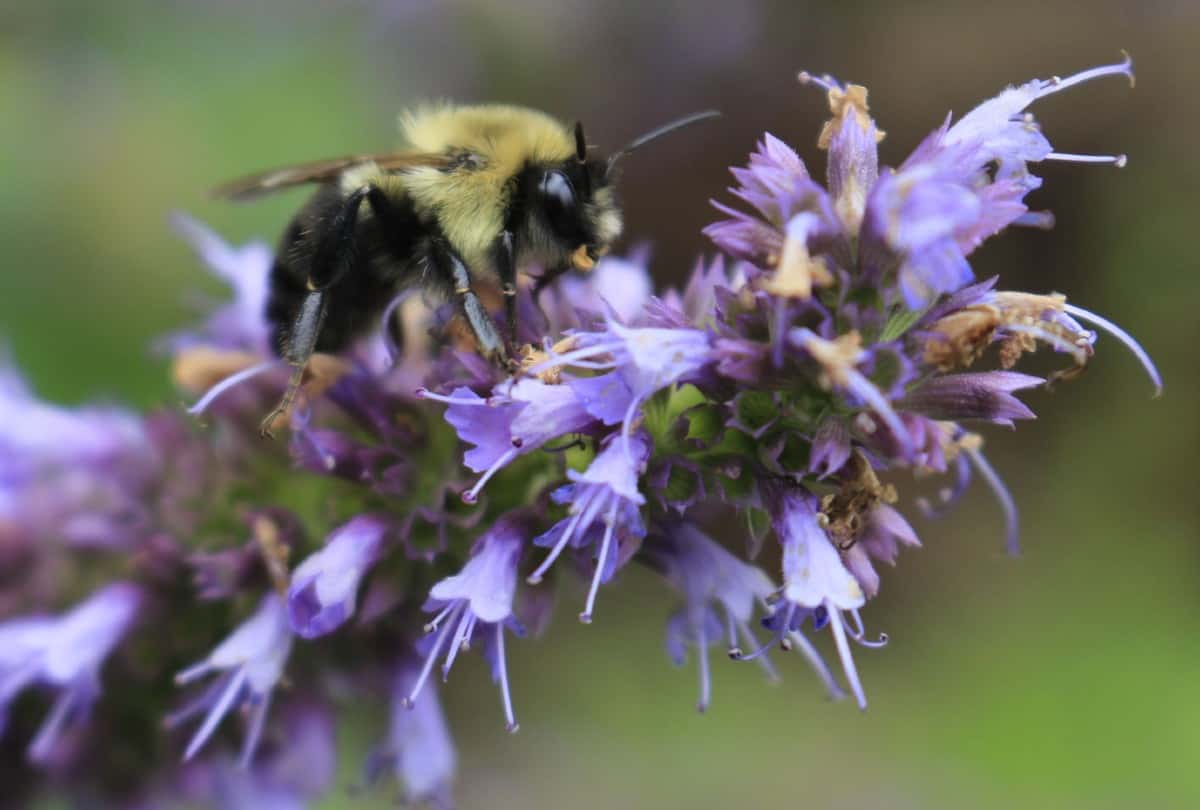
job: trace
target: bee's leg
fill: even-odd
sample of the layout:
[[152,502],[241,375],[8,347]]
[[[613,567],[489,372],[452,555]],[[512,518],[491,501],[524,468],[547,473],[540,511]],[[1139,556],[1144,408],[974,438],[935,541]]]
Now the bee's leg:
[[510,230],[501,233],[497,240],[495,250],[495,264],[501,285],[501,291],[504,297],[507,335],[509,350],[515,350],[517,343],[517,273],[514,254],[513,236]]
[[283,355],[292,370],[285,393],[277,405],[260,424],[260,434],[265,438],[273,438],[273,427],[276,420],[288,412],[298,394],[308,362],[314,351],[325,314],[326,292],[312,289],[305,297],[293,326],[288,335]]
[[434,239],[429,248],[429,261],[445,287],[452,291],[463,312],[483,355],[496,364],[507,368],[509,359],[504,343],[497,331],[490,315],[472,288],[472,280],[466,264],[453,248],[442,239]]
[[327,300],[326,291],[338,283],[352,267],[355,256],[355,235],[359,211],[364,198],[375,208],[387,202],[381,191],[373,186],[358,189],[347,196],[329,224],[323,238],[316,244],[306,284],[308,291],[282,348],[282,356],[288,363],[292,370],[287,387],[279,403],[260,424],[260,435],[272,439],[274,423],[291,408],[300,389],[310,359],[315,350],[324,318]]

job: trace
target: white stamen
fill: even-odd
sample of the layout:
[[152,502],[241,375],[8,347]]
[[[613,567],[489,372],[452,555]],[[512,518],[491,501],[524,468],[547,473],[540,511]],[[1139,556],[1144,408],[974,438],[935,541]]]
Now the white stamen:
[[257,364],[230,375],[214,385],[193,405],[186,409],[187,413],[194,415],[198,415],[202,413],[218,398],[227,391],[252,378],[277,367],[282,361],[276,359]]
[[497,403],[492,397],[486,398],[468,399],[434,393],[425,388],[418,388],[415,392],[416,396],[421,399],[434,401],[450,405],[465,406],[488,407],[495,407]]
[[811,667],[821,680],[832,700],[844,700],[845,694],[838,684],[832,672],[820,654],[808,639],[802,634],[793,630],[789,635],[794,647],[807,661]]
[[698,637],[697,652],[699,668],[700,686],[700,696],[697,706],[697,712],[705,713],[711,702],[711,677],[709,661],[709,647],[704,618],[697,629]]
[[580,614],[580,621],[586,624],[591,623],[596,598],[603,574],[615,527],[617,512],[621,500],[614,497],[612,505],[606,517],[606,526],[598,556],[596,570],[591,583],[585,606],[584,612]]
[[266,692],[251,710],[250,726],[239,758],[239,767],[245,769],[249,767],[263,730],[271,699],[271,692]]
[[1163,384],[1161,376],[1149,355],[1131,335],[1114,323],[1090,311],[1068,303],[1064,303],[1064,310],[1070,314],[1089,322],[1104,330],[1120,341],[1134,354],[1148,374],[1155,387],[1154,397],[1160,397],[1163,391]]
[[835,89],[841,89],[834,78],[827,73],[817,77],[805,70],[799,72],[797,78],[801,84],[812,84],[817,86],[828,92]]
[[865,710],[867,706],[867,702],[846,637],[839,610],[827,600],[825,606],[829,616],[829,622],[834,636],[835,642],[842,664],[844,673],[847,678],[851,690],[855,697],[860,709]]
[[507,671],[504,635],[503,634],[503,622],[497,622],[495,626],[496,638],[496,652],[498,664],[499,678],[506,722],[506,730],[510,733],[516,733],[519,729],[519,724],[516,724],[512,703]]
[[29,749],[29,758],[35,762],[43,762],[47,760],[52,752],[56,740],[63,726],[81,701],[76,689],[68,687],[57,698],[48,717],[41,726]]
[[1039,98],[1061,91],[1073,86],[1098,78],[1110,75],[1126,75],[1130,80],[1130,86],[1134,87],[1134,76],[1132,68],[1132,59],[1127,52],[1122,51],[1124,58],[1121,63],[1106,65],[1093,68],[1074,74],[1064,79],[1057,76],[1046,82],[1038,94]]
[[636,461],[633,456],[632,443],[631,438],[633,421],[636,410],[642,404],[643,398],[635,396],[631,400],[624,415],[622,425],[622,437],[624,454],[631,467],[636,465]]
[[[624,344],[618,340],[606,343],[601,343],[578,349],[562,354],[556,354],[549,350],[550,357],[527,370],[527,374],[536,374],[553,367],[565,365],[575,365],[575,360],[588,360],[604,354],[610,354],[622,348]],[[613,368],[617,363],[614,362],[592,367]]]
[[588,518],[588,525],[602,502],[597,498],[594,502],[589,502],[586,508],[575,513],[564,529],[562,534],[551,550],[548,556],[526,580],[529,584],[534,585],[540,584],[546,572],[561,554],[572,538],[576,529],[586,514]]
[[1029,211],[1015,218],[1012,222],[1013,225],[1036,228],[1046,230],[1052,229],[1056,223],[1055,215],[1049,211]]
[[436,630],[441,622],[449,613],[455,609],[456,605],[452,602],[442,610],[430,621],[425,624],[423,629],[426,634],[430,633]]
[[1123,154],[1115,155],[1095,155],[1051,152],[1043,159],[1067,162],[1106,164],[1112,164],[1118,168],[1124,168],[1127,164],[1127,155]]
[[515,458],[519,453],[519,448],[514,447],[503,454],[492,466],[488,468],[475,485],[463,493],[461,497],[464,502],[470,504],[476,502],[479,493],[489,480],[502,468]]
[[[764,671],[771,682],[774,683],[779,681],[780,677],[772,662],[769,657],[764,655],[756,659],[758,663]],[[751,648],[758,648],[760,643],[747,623],[739,622],[738,628],[744,643]]]
[[1020,556],[1019,538],[1019,516],[1015,501],[1003,481],[981,452],[977,449],[963,448],[967,457],[994,493],[1004,513],[1006,528],[1006,545],[1010,556]]
[[454,636],[448,648],[446,657],[441,668],[443,682],[447,681],[449,672],[459,651],[465,648],[466,644],[474,625],[474,614],[468,610],[464,612],[458,623]]
[[246,667],[240,667],[231,679],[217,702],[209,712],[201,726],[191,740],[185,751],[183,758],[184,763],[190,761],[205,743],[233,704],[239,697],[248,676]]
[[458,612],[465,608],[466,602],[461,600],[454,607],[453,618],[440,630],[432,648],[426,658],[421,671],[408,696],[402,699],[401,703],[403,707],[411,710],[415,705],[415,701],[429,676],[442,647],[450,633],[450,628],[454,626],[453,619],[457,618]]

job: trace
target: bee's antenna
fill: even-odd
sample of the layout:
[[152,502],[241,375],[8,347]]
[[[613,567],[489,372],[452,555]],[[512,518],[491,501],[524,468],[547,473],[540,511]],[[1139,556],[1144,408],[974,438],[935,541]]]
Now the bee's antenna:
[[718,117],[722,114],[714,109],[691,114],[675,120],[659,127],[636,138],[623,148],[609,157],[606,169],[606,176],[610,174],[620,158],[665,135],[696,123]]
[[574,134],[576,149],[576,157],[579,162],[586,161],[587,149],[586,139],[584,134],[582,122],[576,121],[574,128]]

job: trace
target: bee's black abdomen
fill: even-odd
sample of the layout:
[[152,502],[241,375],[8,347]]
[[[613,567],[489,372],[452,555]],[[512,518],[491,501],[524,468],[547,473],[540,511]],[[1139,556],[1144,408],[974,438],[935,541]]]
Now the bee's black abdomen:
[[[374,329],[383,310],[412,274],[414,248],[422,233],[419,222],[409,203],[389,199],[368,217],[361,217],[355,229],[349,267],[326,291],[325,313],[316,346],[318,352],[336,353],[346,349],[354,340]],[[271,271],[266,316],[272,328],[272,345],[277,353],[284,354],[290,332],[309,289],[309,279],[323,275],[313,265],[321,240],[332,238],[333,223],[347,200],[336,186],[328,185],[319,189],[289,225],[283,236]]]

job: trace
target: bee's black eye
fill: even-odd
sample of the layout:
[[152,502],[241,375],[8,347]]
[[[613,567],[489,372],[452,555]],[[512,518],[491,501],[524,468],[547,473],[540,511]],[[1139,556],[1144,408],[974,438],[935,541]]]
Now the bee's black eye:
[[541,192],[548,204],[557,206],[565,209],[574,208],[576,201],[575,191],[570,181],[563,172],[555,170],[544,173],[540,186]]
[[551,226],[560,236],[566,237],[573,234],[578,228],[576,209],[577,201],[575,189],[569,178],[562,171],[552,170],[544,173],[541,180],[539,189],[545,206],[545,212]]

